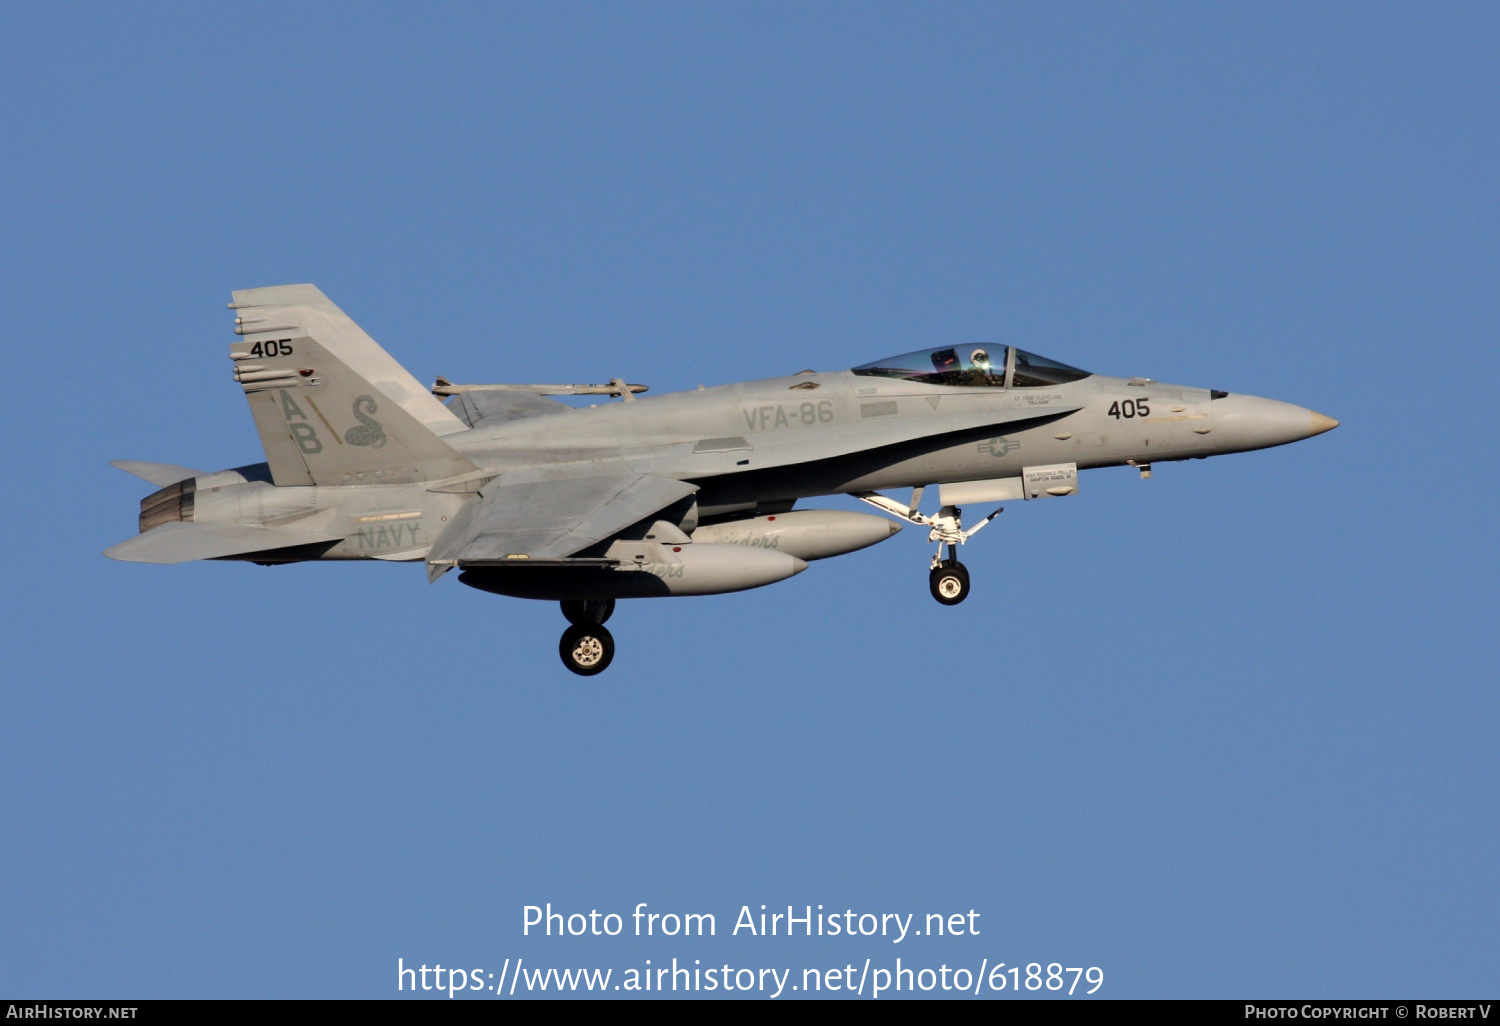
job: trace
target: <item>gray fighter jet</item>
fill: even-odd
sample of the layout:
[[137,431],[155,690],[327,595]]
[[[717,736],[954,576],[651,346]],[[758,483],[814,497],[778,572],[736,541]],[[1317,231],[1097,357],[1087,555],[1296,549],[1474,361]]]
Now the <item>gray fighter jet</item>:
[[[1079,470],[1129,464],[1149,478],[1153,464],[1263,448],[1305,439],[1338,426],[1327,416],[1272,399],[1090,373],[1001,343],[964,344],[914,352],[831,373],[813,372],[639,399],[646,388],[617,379],[603,385],[421,385],[313,285],[292,285],[233,292],[236,341],[229,354],[266,453],[266,462],[217,472],[125,460],[113,464],[160,487],[140,503],[139,534],[105,552],[114,559],[159,563],[225,558],[269,565],[310,560],[373,559],[424,563],[430,581],[457,567],[461,583],[501,595],[557,601],[570,624],[560,643],[561,660],[575,674],[598,674],[610,664],[615,644],[605,625],[616,599],[716,594],[769,585],[804,571],[809,562],[866,548],[915,523],[936,543],[929,580],[934,599],[950,606],[966,599],[971,581],[957,551],[1002,510],[964,526],[963,508],[1076,495]],[[854,495],[886,515],[794,507],[801,499],[843,493]],[[599,395],[594,405],[571,406],[548,395]],[[923,513],[921,500],[936,487],[937,509]],[[910,488],[908,503],[881,493]]]

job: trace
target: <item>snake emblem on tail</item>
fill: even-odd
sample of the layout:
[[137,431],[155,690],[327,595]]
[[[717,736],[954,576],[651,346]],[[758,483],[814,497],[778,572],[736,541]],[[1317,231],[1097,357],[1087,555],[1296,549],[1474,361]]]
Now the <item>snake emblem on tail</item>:
[[369,394],[358,396],[352,405],[352,412],[355,418],[360,421],[360,425],[349,429],[345,434],[344,439],[350,445],[380,448],[386,444],[387,437],[379,422],[368,415],[377,411],[377,404]]

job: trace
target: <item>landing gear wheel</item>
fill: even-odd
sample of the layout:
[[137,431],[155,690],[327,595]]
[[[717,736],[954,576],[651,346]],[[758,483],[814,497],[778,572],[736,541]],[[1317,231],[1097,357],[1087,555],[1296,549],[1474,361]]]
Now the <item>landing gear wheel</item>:
[[559,652],[564,665],[575,674],[586,676],[598,674],[608,667],[614,655],[614,642],[611,634],[600,624],[575,624],[567,629],[562,636],[559,647]]
[[565,600],[560,602],[561,610],[570,623],[577,625],[586,624],[603,624],[609,619],[615,609],[615,601],[612,597],[603,599]]
[[930,572],[930,587],[933,597],[939,602],[946,605],[956,605],[966,598],[970,590],[970,581],[968,572],[964,565],[954,560],[947,560]]

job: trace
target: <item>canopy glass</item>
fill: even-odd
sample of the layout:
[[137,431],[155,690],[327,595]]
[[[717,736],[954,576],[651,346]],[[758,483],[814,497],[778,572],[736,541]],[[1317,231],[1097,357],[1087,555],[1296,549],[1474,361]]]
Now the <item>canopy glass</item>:
[[855,375],[896,378],[929,384],[966,387],[1006,387],[1008,375],[1010,387],[1040,387],[1061,384],[1090,376],[1088,372],[1024,351],[1003,345],[980,345],[923,350],[879,360],[852,368]]

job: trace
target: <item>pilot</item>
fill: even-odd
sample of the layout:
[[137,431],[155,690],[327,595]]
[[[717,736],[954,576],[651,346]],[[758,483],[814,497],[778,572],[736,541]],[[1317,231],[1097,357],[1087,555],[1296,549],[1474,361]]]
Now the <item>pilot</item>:
[[[1000,384],[995,378],[991,365],[988,351],[983,348],[976,348],[971,352],[970,359],[972,369],[966,376],[966,383],[975,386],[989,386]],[[1003,368],[1000,375],[1003,379]]]

